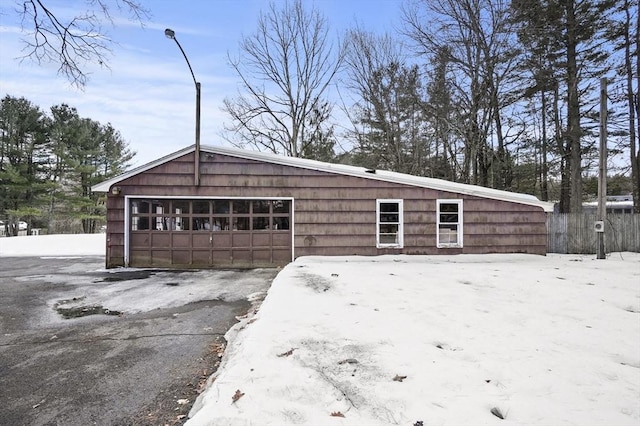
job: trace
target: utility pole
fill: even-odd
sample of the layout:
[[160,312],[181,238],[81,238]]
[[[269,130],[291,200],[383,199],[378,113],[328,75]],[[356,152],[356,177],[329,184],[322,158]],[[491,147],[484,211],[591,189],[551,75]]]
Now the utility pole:
[[606,259],[605,246],[605,231],[604,233],[606,219],[607,163],[607,78],[601,78],[600,83],[600,118],[599,159],[598,199],[596,232],[597,238],[597,259]]

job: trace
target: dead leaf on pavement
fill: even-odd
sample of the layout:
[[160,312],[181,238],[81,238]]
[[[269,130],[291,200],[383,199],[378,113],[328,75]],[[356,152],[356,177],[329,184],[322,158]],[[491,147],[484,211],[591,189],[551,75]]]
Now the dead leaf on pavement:
[[339,411],[337,412],[332,412],[330,415],[330,416],[335,417],[340,417],[344,418],[345,417],[344,414],[343,414]]
[[236,390],[236,391],[232,398],[232,403],[234,403],[238,400],[243,396],[246,394],[240,391],[241,390]]
[[291,349],[276,356],[281,357],[287,357],[293,354],[294,350],[298,349],[296,348],[291,348]]

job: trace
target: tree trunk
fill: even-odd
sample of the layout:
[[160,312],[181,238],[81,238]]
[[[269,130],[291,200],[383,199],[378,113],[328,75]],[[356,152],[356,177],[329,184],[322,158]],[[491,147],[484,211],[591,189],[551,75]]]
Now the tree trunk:
[[575,5],[573,0],[566,1],[566,11],[567,31],[566,35],[567,53],[567,119],[568,123],[567,136],[567,144],[570,150],[570,156],[569,160],[570,168],[570,198],[569,203],[570,212],[574,213],[578,213],[582,211],[582,192],[581,141],[580,110],[578,88],[577,57],[577,36],[576,32],[577,28],[577,23],[575,17]]
[[505,150],[504,141],[498,96],[497,90],[492,89],[492,99],[495,129],[498,146],[496,155],[497,163],[494,169],[494,187],[498,189],[507,189],[511,184],[509,169],[510,166],[507,162],[507,154]]
[[[637,83],[636,87],[639,92],[635,94],[635,117],[634,114],[633,71],[631,60],[631,47],[630,32],[631,30],[629,4],[627,0],[625,9],[627,18],[625,32],[626,41],[625,54],[625,66],[627,77],[627,93],[629,112],[630,159],[632,171],[632,186],[634,206],[634,211],[640,214],[640,157],[636,147],[637,136],[640,135],[640,55],[637,54],[640,47],[640,2],[636,3],[638,8],[636,15],[635,41],[636,63],[636,75]],[[636,132],[636,123],[638,127]]]
[[547,102],[546,90],[542,90],[541,93],[542,123],[542,133],[541,156],[542,154],[541,163],[541,178],[540,182],[541,198],[544,202],[549,200],[548,189],[548,170],[547,147],[547,130],[546,128],[547,124],[546,120]]
[[556,84],[554,90],[554,116],[555,138],[558,151],[560,158],[560,167],[561,181],[560,186],[559,209],[560,213],[568,213],[570,208],[570,184],[569,186],[570,164],[568,161],[570,151],[570,147],[565,144],[562,134],[559,106],[560,100],[558,83]]

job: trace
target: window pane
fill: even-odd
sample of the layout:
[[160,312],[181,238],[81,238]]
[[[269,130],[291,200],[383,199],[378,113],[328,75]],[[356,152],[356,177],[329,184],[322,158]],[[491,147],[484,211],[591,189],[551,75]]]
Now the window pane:
[[146,200],[135,200],[137,201],[132,201],[131,206],[131,210],[132,214],[138,214],[149,213],[150,211],[150,202]]
[[212,230],[217,231],[225,231],[229,230],[229,219],[226,217],[215,217],[213,221],[213,225]]
[[440,222],[449,223],[457,223],[458,221],[458,214],[454,213],[441,213],[440,216]]
[[230,210],[229,209],[229,203],[231,203],[227,200],[217,200],[213,201],[213,213],[216,214],[228,214]]
[[178,231],[184,230],[184,224],[188,223],[188,218],[178,217],[165,217],[163,221],[163,230],[167,230]]
[[270,209],[270,205],[271,203],[270,201],[262,200],[255,200],[257,201],[253,201],[253,212],[254,214],[259,213],[269,213]]
[[389,222],[398,223],[399,221],[399,215],[397,214],[381,213],[380,218],[380,222]]
[[161,214],[168,214],[170,210],[169,207],[170,202],[167,200],[153,200],[152,205],[152,213]]
[[274,217],[273,220],[273,229],[276,230],[289,230],[289,219],[286,217]]
[[168,216],[169,214],[169,208],[170,202],[167,200],[153,200],[152,205],[152,213],[156,214],[152,218],[152,225],[154,230],[160,231],[169,230],[171,224]]
[[398,213],[399,211],[399,207],[398,203],[380,203],[380,210],[381,212],[385,212]]
[[193,218],[193,227],[192,229],[196,231],[206,231],[211,229],[211,225],[209,221],[209,218]]
[[210,212],[210,205],[209,201],[193,201],[193,214],[209,214]]
[[239,200],[234,200],[233,203],[233,213],[236,214],[236,213],[245,214],[249,213],[249,205],[250,205],[249,201]]
[[452,230],[457,231],[458,226],[455,224],[443,224],[439,225],[439,227],[440,230]]
[[275,200],[277,201],[273,201],[273,213],[289,213],[289,205],[290,205],[289,201],[279,200]]
[[173,201],[172,206],[172,213],[177,215],[184,214],[189,214],[189,201]]
[[381,224],[380,227],[380,231],[379,229],[380,234],[389,234],[391,233],[396,234],[398,233],[399,225],[395,224]]
[[269,217],[253,217],[253,230],[269,230],[270,228],[269,221]]
[[149,218],[145,216],[146,217],[139,217],[136,216],[132,217],[132,229],[133,231],[140,230],[149,230]]
[[176,218],[172,218],[176,221],[174,222],[175,228],[172,229],[178,231],[185,230],[189,230],[190,226],[190,221],[188,217],[174,217]]
[[383,244],[396,244],[398,243],[397,234],[382,234],[381,232],[380,237],[380,243]]
[[458,233],[456,225],[441,225],[439,228],[439,240],[441,244],[458,244]]
[[241,217],[239,218],[234,218],[233,223],[233,230],[249,230],[249,218],[247,217]]
[[170,222],[169,217],[158,216],[154,216],[153,219],[154,226],[154,230],[161,231],[165,230],[169,230],[170,224]]
[[443,212],[452,212],[457,213],[459,205],[456,203],[441,203],[440,206],[440,211]]

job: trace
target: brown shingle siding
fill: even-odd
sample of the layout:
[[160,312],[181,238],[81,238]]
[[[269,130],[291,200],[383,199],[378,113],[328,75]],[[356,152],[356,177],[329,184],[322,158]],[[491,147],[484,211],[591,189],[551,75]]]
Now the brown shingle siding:
[[[123,191],[120,196],[108,196],[108,229],[109,245],[107,265],[114,266],[122,264],[124,255],[124,195],[188,197],[292,197],[294,201],[294,250],[296,256],[311,255],[371,255],[397,253],[412,254],[503,253],[515,252],[544,254],[546,245],[545,214],[541,207],[494,199],[391,182],[265,162],[217,154],[202,153],[201,187],[193,187],[193,152],[118,182]],[[403,199],[404,247],[400,249],[376,249],[376,199]],[[436,248],[436,199],[463,199],[464,248],[442,249]],[[170,244],[166,236],[157,236],[158,240],[152,242],[162,259],[162,246]],[[217,254],[223,260],[230,253],[220,249]],[[142,255],[132,251],[131,256]],[[263,255],[256,251],[255,256]]]

